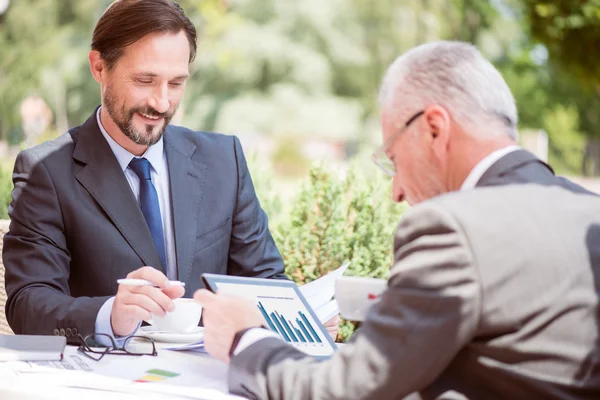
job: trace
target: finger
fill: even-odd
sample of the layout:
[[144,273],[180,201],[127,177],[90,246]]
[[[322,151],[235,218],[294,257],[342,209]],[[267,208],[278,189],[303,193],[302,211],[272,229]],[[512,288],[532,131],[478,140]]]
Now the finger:
[[131,305],[140,307],[149,312],[155,314],[159,316],[164,316],[166,311],[155,301],[151,298],[143,294],[134,293],[130,293],[123,301],[124,305]]
[[175,306],[171,298],[167,295],[161,289],[154,287],[146,286],[141,287],[137,287],[132,290],[132,292],[144,295],[148,297],[158,304],[165,312],[173,311]]
[[336,327],[326,327],[326,330],[330,333],[337,334],[338,330],[338,328]]
[[127,278],[136,279],[141,279],[148,280],[162,289],[164,289],[170,286],[168,278],[160,271],[150,266],[146,266],[133,271],[127,275]]
[[324,323],[324,326],[327,327],[331,327],[335,326],[337,329],[337,327],[341,322],[339,315],[336,315]]
[[159,305],[150,298],[143,294],[134,293],[130,293],[126,296],[122,296],[121,303],[124,307],[135,307],[144,310],[145,312],[154,314],[160,316],[164,316],[165,310]]
[[217,295],[205,289],[200,289],[196,291],[194,295],[194,299],[203,305],[203,307],[210,307],[217,299]]
[[174,299],[182,297],[185,293],[185,291],[184,287],[180,286],[169,286],[169,287],[162,290],[164,294],[168,296],[170,299]]

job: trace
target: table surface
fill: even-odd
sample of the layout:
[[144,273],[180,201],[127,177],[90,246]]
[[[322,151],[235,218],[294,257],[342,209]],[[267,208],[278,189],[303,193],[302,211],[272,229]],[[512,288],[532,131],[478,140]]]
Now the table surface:
[[[228,400],[242,398],[227,394],[227,365],[204,353],[185,351],[173,351],[162,349],[167,345],[156,343],[158,356],[154,357],[147,356],[141,357],[129,356],[107,355],[97,364],[93,364],[95,372],[55,370],[43,373],[15,373],[10,367],[16,363],[0,363],[0,400],[17,400],[81,399],[85,396],[85,400],[108,399],[124,400],[137,399],[151,400],[173,398],[177,399],[186,398],[190,399],[199,398]],[[168,365],[171,370],[181,367],[182,375],[186,374],[186,380],[180,379],[181,385],[167,385],[167,383],[134,383],[130,377],[120,375],[122,369],[124,374],[136,374],[146,368],[156,368],[152,365]],[[97,378],[97,388],[77,387],[74,383],[81,376]],[[68,346],[64,357],[77,355],[76,347]],[[193,395],[181,397],[170,390],[183,392],[189,390],[194,391]],[[69,387],[56,383],[59,377],[69,381]],[[168,390],[154,393],[160,388]],[[117,389],[112,388],[115,384],[119,385]],[[97,363],[90,359],[88,363]],[[130,392],[124,394],[121,389]],[[17,364],[29,366],[21,362]],[[127,370],[131,364],[131,372]],[[83,360],[89,360],[84,355]]]

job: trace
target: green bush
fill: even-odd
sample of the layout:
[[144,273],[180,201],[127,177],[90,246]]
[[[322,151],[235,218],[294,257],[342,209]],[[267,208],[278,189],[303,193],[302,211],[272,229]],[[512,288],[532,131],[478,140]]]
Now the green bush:
[[[349,170],[344,178],[332,169],[314,165],[309,174],[309,181],[302,186],[299,192],[289,197],[289,213],[285,218],[277,214],[285,209],[270,210],[271,199],[274,195],[273,186],[265,176],[265,172],[257,174],[260,178],[256,183],[259,198],[271,220],[271,230],[284,260],[286,274],[299,285],[310,282],[342,265],[346,261],[352,261],[346,274],[351,275],[380,278],[387,278],[393,258],[392,243],[394,230],[401,215],[406,207],[394,204],[390,197],[391,181],[380,174],[370,178],[358,173],[358,168],[354,167]],[[354,324],[344,320],[337,340],[346,341],[354,330]]]
[[8,219],[8,206],[11,200],[11,194],[13,186],[12,184],[11,173],[6,169],[0,166],[0,219]]

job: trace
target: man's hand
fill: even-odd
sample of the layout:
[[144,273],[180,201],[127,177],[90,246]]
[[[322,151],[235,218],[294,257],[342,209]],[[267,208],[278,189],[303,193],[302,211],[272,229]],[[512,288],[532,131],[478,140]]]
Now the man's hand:
[[170,286],[167,277],[161,272],[152,267],[145,266],[128,274],[126,278],[133,279],[144,279],[152,282],[159,287],[147,286],[136,286],[120,285],[114,301],[111,313],[111,325],[115,336],[126,336],[131,334],[142,320],[146,320],[150,319],[152,313],[160,316],[164,316],[166,312],[174,309],[173,299],[183,296],[185,291],[183,287],[179,286]]
[[324,326],[326,329],[331,338],[335,341],[336,338],[339,330],[339,327],[341,320],[338,314],[332,318],[324,323]]
[[205,289],[199,289],[194,295],[194,299],[198,301],[203,307],[204,338],[205,348],[209,354],[218,359],[227,363],[229,362],[229,353],[234,337],[237,332],[247,328],[259,327],[266,323],[262,315],[254,302],[250,300],[235,296],[220,294],[215,294]]

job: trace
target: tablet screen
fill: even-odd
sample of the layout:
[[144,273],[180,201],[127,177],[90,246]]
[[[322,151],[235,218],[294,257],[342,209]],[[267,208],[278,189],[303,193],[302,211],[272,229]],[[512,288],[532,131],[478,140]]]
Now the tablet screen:
[[279,334],[282,339],[304,352],[316,357],[327,357],[334,353],[335,345],[333,341],[300,294],[293,282],[264,279],[229,277],[214,278],[212,283],[220,292],[253,299],[266,321],[271,330]]

